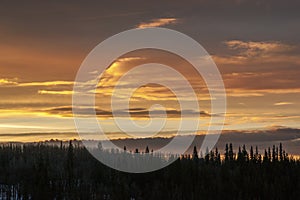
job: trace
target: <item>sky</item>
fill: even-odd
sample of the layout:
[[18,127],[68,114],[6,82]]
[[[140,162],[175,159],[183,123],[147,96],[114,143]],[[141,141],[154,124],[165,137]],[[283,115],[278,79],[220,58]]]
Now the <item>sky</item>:
[[[276,0],[240,0],[144,1],[131,0],[113,1],[54,1],[47,2],[33,1],[20,2],[6,1],[2,2],[0,9],[0,141],[37,141],[49,139],[65,139],[78,138],[72,115],[72,90],[77,71],[87,55],[94,47],[107,38],[122,31],[134,28],[163,27],[182,32],[199,42],[207,51],[216,64],[223,78],[227,96],[227,109],[224,130],[242,131],[271,130],[285,128],[300,129],[300,84],[299,80],[300,72],[300,15],[299,10],[300,2],[295,0],[282,1]],[[211,116],[218,113],[211,113],[209,95],[203,79],[195,74],[187,62],[170,53],[156,50],[141,50],[122,55],[102,74],[96,90],[97,117],[105,125],[104,129],[111,138],[119,138],[126,137],[113,122],[110,104],[113,87],[118,79],[127,71],[138,65],[156,62],[168,65],[182,72],[192,84],[199,100],[201,121],[198,132],[203,134],[207,129]],[[147,85],[136,90],[131,100],[129,113],[133,119],[142,124],[149,120],[149,109],[153,103],[166,106],[168,121],[160,136],[171,136],[178,126],[178,121],[180,117],[179,104],[171,91],[160,85]],[[155,73],[150,77],[152,81],[161,79],[159,70],[154,72],[149,67],[148,71],[137,72],[130,81],[149,78],[149,73]],[[153,116],[159,120],[161,112],[157,109]],[[119,109],[120,118],[127,111]],[[122,99],[122,92],[117,97]],[[178,81],[176,86],[181,88]]]

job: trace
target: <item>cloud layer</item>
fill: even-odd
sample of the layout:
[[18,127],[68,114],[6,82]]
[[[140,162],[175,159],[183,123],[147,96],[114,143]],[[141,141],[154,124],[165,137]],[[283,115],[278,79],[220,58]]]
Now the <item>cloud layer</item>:
[[[225,128],[234,130],[257,129],[272,125],[282,125],[299,128],[300,70],[300,25],[299,1],[295,0],[284,1],[280,0],[269,1],[251,0],[238,1],[234,0],[172,1],[146,1],[142,3],[137,0],[130,1],[96,2],[75,1],[71,4],[55,0],[41,3],[30,1],[16,3],[8,1],[1,3],[0,35],[1,39],[0,50],[0,125],[0,133],[6,134],[23,132],[22,128],[40,126],[45,128],[39,132],[45,132],[52,126],[62,130],[66,126],[70,129],[73,81],[80,65],[86,56],[95,46],[108,37],[132,28],[161,27],[168,27],[188,35],[200,43],[212,56],[222,75],[227,93],[228,114]],[[96,99],[99,116],[110,116],[110,98],[116,81],[127,71],[135,66],[149,62],[169,65],[183,74],[192,84],[198,97],[201,110],[208,114],[203,123],[207,128],[210,112],[210,96],[204,81],[191,68],[189,63],[165,52],[154,52],[150,50],[139,52],[131,52],[116,59],[102,76],[96,90]],[[137,90],[132,98],[130,113],[134,116],[145,117],[151,104],[163,104],[174,121],[179,114],[180,108],[174,94],[164,87],[150,84]],[[167,78],[163,73],[150,70],[138,73],[132,81],[140,79],[158,80],[160,76]],[[180,94],[188,103],[191,99],[178,80],[168,80],[180,90]],[[122,83],[125,88],[115,95],[120,101],[132,86],[131,81]],[[92,72],[91,76],[99,76],[98,72]],[[119,108],[121,115],[124,110]]]

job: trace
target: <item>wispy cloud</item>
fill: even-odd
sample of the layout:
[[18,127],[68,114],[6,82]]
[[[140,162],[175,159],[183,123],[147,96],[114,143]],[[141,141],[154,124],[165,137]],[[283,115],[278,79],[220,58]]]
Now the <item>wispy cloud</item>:
[[32,82],[24,83],[20,83],[17,85],[23,87],[30,86],[51,86],[66,85],[73,85],[73,81],[47,81],[45,82]]
[[127,62],[140,60],[144,60],[146,58],[142,57],[138,57],[137,56],[133,57],[126,57],[120,58],[115,62]]
[[1,86],[16,85],[17,83],[17,79],[0,79],[0,86]]
[[[22,129],[40,129],[45,128],[47,127],[40,126],[24,125],[8,124],[0,124],[0,128],[7,128]],[[50,128],[52,127],[48,127],[46,128]]]
[[[98,117],[102,118],[121,117],[126,117],[129,115],[132,117],[141,119],[142,118],[149,118],[150,111],[146,108],[134,108],[127,110],[122,109],[114,111],[114,112],[107,110],[103,110],[98,108],[94,108],[86,107],[84,108],[77,108],[77,113],[83,116],[88,116],[90,115],[95,111]],[[189,117],[199,117],[199,115],[202,117],[210,117],[213,115],[217,115],[215,114],[211,114],[206,111],[202,111],[186,110],[180,110],[169,108],[164,111],[162,110],[152,110],[150,114],[154,116],[152,117],[159,118],[164,117],[164,114],[168,114],[168,118],[180,118],[182,114]],[[74,109],[70,106],[62,106],[60,107],[55,107],[48,109],[43,110],[43,112],[45,112],[49,114],[53,114],[60,115],[63,117],[68,117],[72,116],[72,109]]]
[[[235,89],[233,88],[229,88],[225,90],[227,91],[226,95],[228,96],[237,97],[246,97],[255,96],[259,97],[260,96],[264,96],[267,94],[297,94],[300,92],[300,88],[282,89],[255,89],[239,88]],[[281,102],[286,104],[281,104],[280,102],[276,104],[279,105],[284,105],[291,104],[293,103],[285,102]]]
[[0,79],[0,86],[6,86],[23,87],[30,87],[47,86],[56,86],[69,85],[73,85],[74,82],[72,81],[52,81],[34,82],[18,82],[18,79],[16,78],[12,79],[4,78],[5,79]]
[[291,105],[295,103],[292,102],[276,102],[278,103],[274,103],[273,105],[278,106],[287,105]]
[[239,51],[239,55],[245,57],[264,56],[277,53],[290,51],[290,50],[294,49],[294,47],[290,45],[277,41],[262,41],[258,42],[254,41],[250,41],[230,40],[232,41],[228,41],[224,42],[227,47],[234,50],[238,50]]
[[141,28],[156,27],[164,26],[170,24],[174,24],[178,23],[178,19],[174,18],[161,18],[157,19],[154,19],[148,22],[143,22],[138,25],[137,28]]
[[278,41],[250,41],[232,40],[224,41],[225,46],[231,51],[224,55],[217,55],[213,56],[214,60],[220,64],[235,65],[247,64],[254,65],[265,63],[288,63],[299,64],[299,57],[296,52],[297,48],[296,46],[288,44]]
[[59,95],[69,95],[73,94],[73,91],[71,90],[54,91],[52,90],[40,90],[39,89],[38,94],[44,94]]

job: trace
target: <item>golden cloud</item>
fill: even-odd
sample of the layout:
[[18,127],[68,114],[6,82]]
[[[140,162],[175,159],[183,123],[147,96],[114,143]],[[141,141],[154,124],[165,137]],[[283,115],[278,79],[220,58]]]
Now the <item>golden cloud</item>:
[[16,79],[0,79],[0,86],[15,85],[17,84]]
[[174,18],[160,18],[158,19],[154,19],[149,22],[140,23],[137,27],[138,28],[143,28],[156,27],[165,26],[165,25],[178,23],[178,19]]
[[267,94],[299,94],[300,92],[300,88],[288,89],[233,89],[228,88],[226,91],[227,96],[237,97],[241,97],[258,96],[263,96]]
[[17,85],[23,87],[30,86],[28,87],[33,86],[51,86],[66,85],[73,85],[74,82],[72,81],[48,81],[44,82],[32,82],[24,83],[20,83]]
[[23,87],[29,87],[46,86],[56,86],[69,85],[73,85],[74,82],[72,81],[53,81],[35,82],[18,82],[18,79],[16,78],[12,79],[8,79],[4,78],[6,79],[0,79],[0,86],[6,86]]
[[38,90],[38,94],[44,94],[59,95],[72,95],[73,93],[73,91],[71,90],[54,91],[52,90]]
[[295,103],[289,102],[278,102],[276,103],[272,104],[276,106],[287,105],[291,105]]

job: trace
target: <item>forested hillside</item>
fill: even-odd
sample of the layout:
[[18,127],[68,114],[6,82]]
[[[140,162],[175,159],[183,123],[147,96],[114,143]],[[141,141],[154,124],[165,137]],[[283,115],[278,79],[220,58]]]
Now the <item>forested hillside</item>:
[[[222,149],[215,149],[202,156],[198,154],[196,146],[192,155],[184,155],[168,167],[158,171],[144,174],[132,174],[120,172],[105,166],[91,156],[85,148],[74,144],[70,141],[69,145],[49,145],[41,143],[27,145],[9,144],[3,144],[0,148],[0,199],[129,199],[185,199],[189,200],[194,199],[299,199],[300,193],[300,161],[288,155],[283,149],[281,144],[265,150],[265,152],[259,153],[255,147],[240,147],[238,151],[234,153],[232,144],[228,144]],[[139,150],[151,155],[151,151]]]

